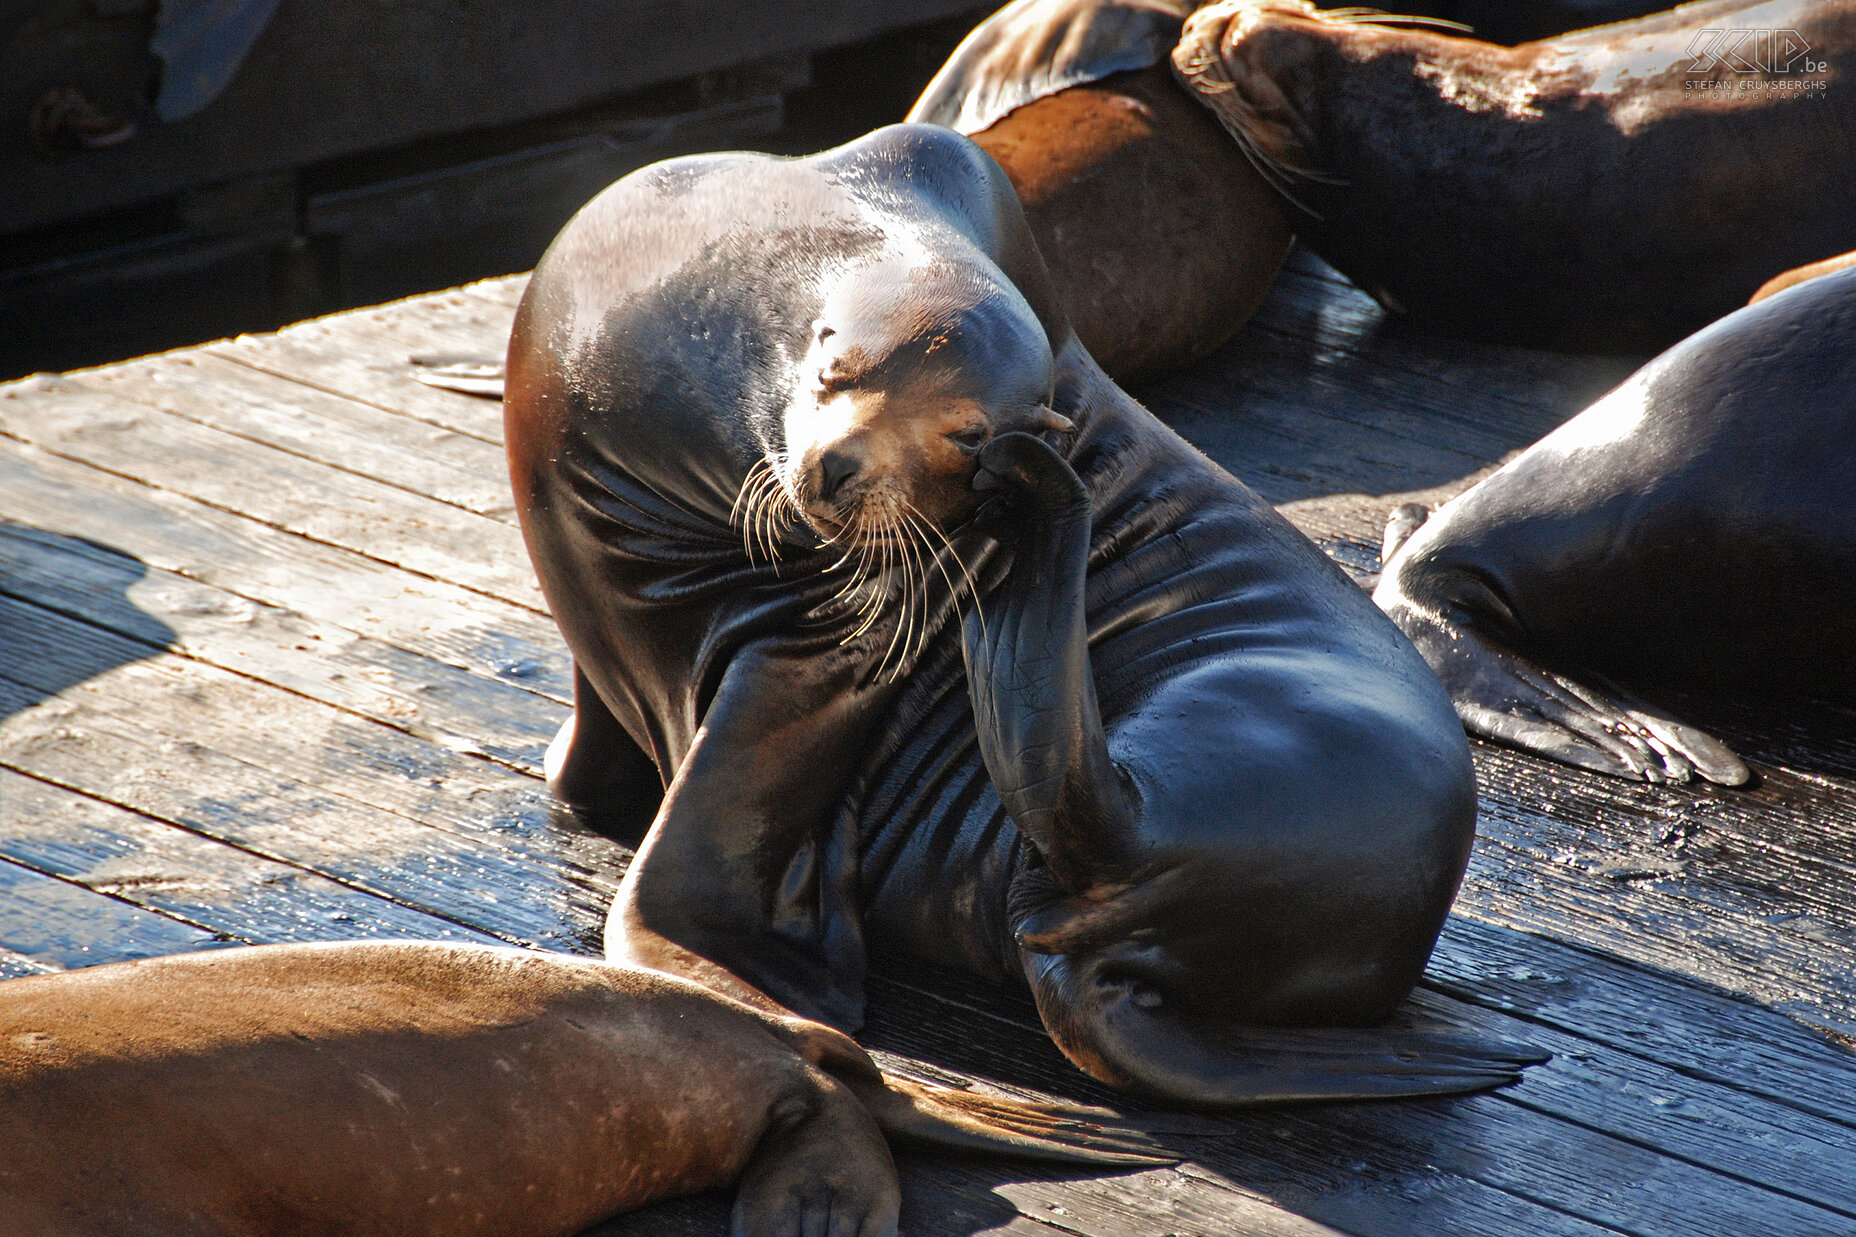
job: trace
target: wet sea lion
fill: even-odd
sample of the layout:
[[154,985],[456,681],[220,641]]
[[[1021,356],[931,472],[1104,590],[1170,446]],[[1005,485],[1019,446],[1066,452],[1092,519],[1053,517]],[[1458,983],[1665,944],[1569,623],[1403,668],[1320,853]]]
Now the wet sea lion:
[[1176,367],[1217,349],[1253,314],[1287,253],[1290,237],[1285,209],[1243,153],[1173,79],[1166,62],[1193,0],[1017,0],[974,29],[926,89],[906,119],[944,125],[971,137],[1003,166],[1018,194],[1072,328],[1103,369],[1118,380]]
[[1401,511],[1388,534],[1388,560],[1375,596],[1436,669],[1470,730],[1568,763],[1625,776],[1686,781],[1693,773],[1730,786],[1748,780],[1746,766],[1719,741],[1634,700],[1626,690],[1667,687],[1734,707],[1750,700],[1805,697],[1856,702],[1856,268],[1802,283],[1730,315],[1654,359],[1614,391],[1421,523],[1423,509]]
[[1291,198],[1297,237],[1389,308],[1481,338],[1564,350],[1646,352],[1662,348],[1744,303],[1762,282],[1789,268],[1856,246],[1856,83],[1845,80],[1856,58],[1856,1],[1720,0],[1510,48],[1404,25],[1355,9],[1322,11],[1298,0],[1230,0],[1193,13],[1172,56],[1176,70]]
[[1099,1124],[1100,1111],[1033,1105],[928,1087],[884,1075],[852,1041],[822,1025],[762,1013],[680,979],[557,955],[439,943],[356,942],[245,947],[0,982],[0,1233],[7,1237],[220,1237],[308,1232],[381,1237],[561,1237],[652,1200],[741,1182],[733,1225],[738,1237],[874,1237],[895,1232],[899,1191],[884,1134],[910,1144],[1086,1163],[1150,1164],[1167,1160],[1136,1134]]
[[555,792],[593,814],[664,798],[620,890],[607,930],[608,957],[668,969],[847,1028],[861,1020],[866,939],[1031,989],[1054,1041],[1085,1071],[1115,1085],[1190,1104],[1462,1091],[1510,1080],[1525,1051],[1379,1032],[1299,1038],[1238,1029],[1249,1024],[1372,1024],[1388,1016],[1420,975],[1466,862],[1476,812],[1463,732],[1431,673],[1367,597],[1276,512],[1142,409],[1103,374],[1069,329],[1008,180],[974,143],[938,127],[897,125],[809,159],[717,154],[661,163],[618,182],[571,220],[540,263],[519,307],[510,344],[505,418],[515,500],[539,579],[576,661],[576,712],[549,752]]

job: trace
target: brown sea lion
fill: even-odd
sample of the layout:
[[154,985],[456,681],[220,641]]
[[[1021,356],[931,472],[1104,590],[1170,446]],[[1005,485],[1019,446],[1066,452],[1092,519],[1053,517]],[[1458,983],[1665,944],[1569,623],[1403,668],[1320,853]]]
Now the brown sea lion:
[[1017,0],[980,25],[959,47],[910,112],[907,120],[939,124],[970,136],[1002,165],[1017,191],[1057,292],[1079,338],[1105,371],[1118,380],[1182,365],[1217,348],[1250,317],[1279,269],[1291,241],[1285,210],[1243,153],[1173,80],[1166,61],[1193,0]]
[[1720,0],[1510,48],[1407,26],[1357,8],[1322,11],[1298,0],[1228,0],[1193,13],[1172,58],[1179,75],[1273,177],[1291,203],[1297,237],[1389,308],[1482,338],[1567,350],[1645,352],[1662,348],[1744,303],[1762,282],[1789,268],[1856,246],[1856,53],[1856,0]]
[[927,1087],[884,1075],[851,1040],[819,1024],[760,1012],[678,978],[557,955],[439,943],[355,943],[245,947],[0,982],[0,1236],[15,1237],[273,1237],[286,1232],[351,1237],[562,1237],[645,1202],[740,1182],[733,1223],[737,1237],[875,1237],[896,1232],[898,1185],[884,1134],[907,1144],[1098,1164],[1150,1164],[1167,1160],[1137,1135],[1100,1125],[1100,1111],[1034,1105]]
[[1425,520],[1422,508],[1401,510],[1387,536],[1388,559],[1375,596],[1439,673],[1468,729],[1577,766],[1650,780],[1745,782],[1750,771],[1723,743],[1636,699],[1632,692],[1672,689],[1729,710],[1766,700],[1818,699],[1856,704],[1856,272],[1855,267],[1811,279],[1733,313],[1654,359],[1614,391]]
[[549,752],[550,785],[596,818],[662,799],[608,919],[607,956],[676,971],[849,1028],[860,1021],[867,934],[894,956],[928,956],[1031,991],[1054,1042],[1097,1079],[1183,1104],[1449,1093],[1512,1080],[1526,1052],[1377,1030],[1298,1037],[1261,1028],[1287,1024],[1369,1026],[1390,1016],[1421,974],[1467,859],[1476,814],[1473,774],[1461,729],[1432,673],[1364,594],[1271,508],[1150,415],[1103,374],[1069,328],[1009,181],[977,145],[940,127],[902,124],[804,160],[717,154],[662,163],[619,181],[570,221],[529,282],[511,337],[505,406],[514,497],[541,585],[576,661],[575,715]]

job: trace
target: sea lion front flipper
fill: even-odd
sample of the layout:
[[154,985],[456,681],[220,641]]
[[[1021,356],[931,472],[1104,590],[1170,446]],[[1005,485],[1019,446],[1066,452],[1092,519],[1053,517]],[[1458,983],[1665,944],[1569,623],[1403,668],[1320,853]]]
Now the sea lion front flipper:
[[1089,493],[1067,461],[1037,436],[1015,431],[994,437],[981,451],[973,488],[997,494],[975,517],[981,529],[1013,548],[1013,567],[981,612],[977,607],[963,622],[963,642],[978,745],[986,768],[1011,820],[1036,848],[1061,885],[1076,894],[1117,883],[1127,872],[1125,847],[1134,813],[1128,788],[1110,756],[1097,698],[1088,647],[1085,596],[1092,514]]
[[894,1165],[881,1128],[852,1091],[826,1075],[815,1075],[819,1085],[814,1094],[792,1100],[785,1111],[776,1111],[739,1183],[732,1219],[732,1237],[895,1237],[901,1195]]
[[979,25],[963,41],[907,114],[906,121],[941,125],[966,135],[981,132],[1015,109],[1070,87],[1100,80],[1115,73],[1146,68],[1165,62],[1196,0],[1016,0]]
[[[1611,775],[1654,782],[1686,783],[1696,774],[1722,785],[1742,785],[1752,776],[1744,763],[1719,739],[1664,715],[1614,689],[1598,690],[1541,668],[1478,629],[1473,607],[1464,596],[1437,600],[1435,605],[1411,596],[1396,559],[1388,563],[1373,597],[1413,643],[1442,682],[1468,731],[1560,762]],[[1465,589],[1479,592],[1473,582],[1465,582]],[[1438,591],[1434,580],[1426,592]]]
[[620,887],[606,926],[607,960],[675,973],[762,1008],[783,1008],[840,1029],[862,1024],[865,952],[856,894],[853,824],[837,812],[851,771],[842,753],[855,750],[880,717],[894,688],[869,684],[866,661],[826,627],[758,641],[734,653],[703,715],[702,723]]

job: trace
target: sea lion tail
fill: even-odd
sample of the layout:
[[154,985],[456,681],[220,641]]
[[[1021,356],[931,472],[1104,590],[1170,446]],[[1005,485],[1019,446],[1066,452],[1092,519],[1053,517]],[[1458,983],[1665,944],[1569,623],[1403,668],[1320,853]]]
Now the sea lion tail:
[[885,1073],[878,1084],[848,1079],[849,1084],[893,1143],[927,1148],[1000,1154],[1043,1161],[1133,1166],[1148,1166],[1175,1163],[1180,1158],[1157,1146],[1140,1128],[1106,1109],[1076,1105],[1030,1102],[926,1085]]

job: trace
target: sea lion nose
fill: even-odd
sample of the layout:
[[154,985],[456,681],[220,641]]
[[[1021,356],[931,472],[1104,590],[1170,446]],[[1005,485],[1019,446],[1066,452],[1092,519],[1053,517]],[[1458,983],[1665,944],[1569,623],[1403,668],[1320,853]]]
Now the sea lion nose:
[[820,454],[818,462],[820,497],[827,501],[834,501],[846,485],[862,471],[862,461],[850,454],[839,450],[828,450]]

